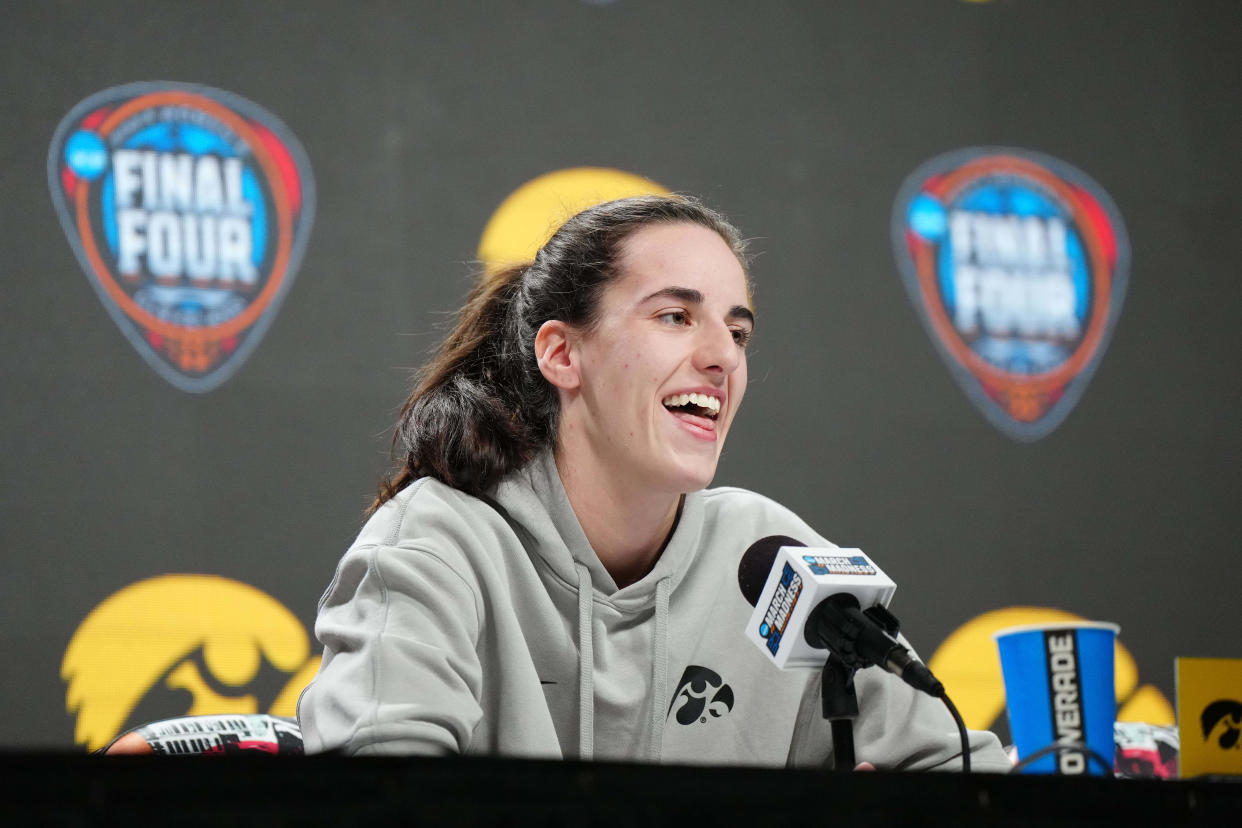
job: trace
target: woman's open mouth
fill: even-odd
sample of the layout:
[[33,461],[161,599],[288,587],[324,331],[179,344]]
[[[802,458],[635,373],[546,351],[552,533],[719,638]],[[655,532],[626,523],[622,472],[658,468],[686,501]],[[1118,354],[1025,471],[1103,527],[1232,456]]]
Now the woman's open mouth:
[[708,394],[692,393],[685,393],[671,395],[663,399],[662,403],[666,408],[675,413],[679,412],[715,421],[719,415],[721,404],[720,398]]
[[697,393],[672,394],[662,400],[664,407],[673,415],[676,420],[694,436],[700,439],[713,442],[718,439],[717,422],[721,408],[721,399],[712,395]]

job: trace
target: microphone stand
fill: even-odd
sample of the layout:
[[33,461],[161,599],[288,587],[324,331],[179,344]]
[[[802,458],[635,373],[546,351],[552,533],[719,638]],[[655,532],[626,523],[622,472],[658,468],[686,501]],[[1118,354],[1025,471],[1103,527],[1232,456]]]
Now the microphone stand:
[[859,612],[857,598],[847,593],[840,593],[824,600],[811,611],[804,628],[805,640],[813,647],[829,649],[829,654],[824,666],[821,683],[823,717],[830,721],[833,741],[834,769],[849,771],[856,765],[853,734],[853,721],[860,713],[853,679],[857,669],[877,665],[899,676],[914,688],[942,701],[955,721],[961,742],[962,771],[969,773],[971,769],[970,747],[965,723],[939,680],[895,640],[899,633],[899,621],[883,606],[879,604]]
[[[842,594],[826,599],[814,609],[808,618],[804,633],[809,644],[829,649],[829,656],[825,663],[821,683],[823,717],[830,722],[833,741],[834,770],[853,771],[856,762],[852,724],[860,712],[853,678],[858,668],[875,665],[875,661],[857,652],[857,641],[864,628],[859,621],[844,612],[851,608],[858,610],[858,602],[852,595]],[[891,638],[899,634],[899,622],[884,606],[876,605],[861,613]],[[825,613],[835,621],[830,623],[825,617]]]
[[830,722],[833,745],[834,769],[840,771],[852,771],[856,763],[854,746],[853,723],[860,711],[854,684],[855,668],[850,667],[834,653],[830,653],[823,669],[821,687],[823,717]]

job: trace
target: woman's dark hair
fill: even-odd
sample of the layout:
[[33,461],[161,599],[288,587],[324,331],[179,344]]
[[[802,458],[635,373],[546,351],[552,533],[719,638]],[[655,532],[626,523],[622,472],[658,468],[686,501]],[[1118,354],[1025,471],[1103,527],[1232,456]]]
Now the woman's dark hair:
[[485,276],[471,293],[452,330],[433,357],[418,373],[415,388],[402,406],[392,450],[402,465],[382,483],[369,514],[419,477],[432,476],[457,489],[477,495],[491,488],[505,475],[525,465],[555,440],[559,416],[558,391],[544,379],[535,360],[534,339],[543,322],[556,319],[588,332],[598,321],[600,297],[616,273],[621,244],[632,232],[651,224],[690,222],[718,232],[745,266],[745,245],[737,230],[721,215],[690,198],[678,196],[643,196],[607,202],[588,209],[567,220],[536,254],[534,261]]

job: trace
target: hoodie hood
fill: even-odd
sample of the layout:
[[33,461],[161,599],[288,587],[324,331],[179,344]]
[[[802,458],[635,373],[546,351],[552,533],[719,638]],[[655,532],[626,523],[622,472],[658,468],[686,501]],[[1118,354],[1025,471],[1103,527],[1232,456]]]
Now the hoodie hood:
[[677,588],[697,554],[704,513],[703,492],[686,494],[673,532],[652,571],[635,583],[620,590],[591,547],[571,505],[558,472],[553,454],[549,448],[527,466],[500,483],[494,491],[495,501],[520,535],[526,533],[530,542],[527,546],[562,582],[576,587],[579,582],[578,567],[586,567],[594,592],[622,611],[633,611],[652,604],[658,582],[667,581],[670,591]]

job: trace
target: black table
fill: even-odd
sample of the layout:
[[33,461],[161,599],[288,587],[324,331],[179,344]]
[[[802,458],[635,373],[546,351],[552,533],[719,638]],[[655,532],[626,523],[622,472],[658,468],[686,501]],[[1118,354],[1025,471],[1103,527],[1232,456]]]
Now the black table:
[[354,825],[403,824],[670,826],[693,828],[740,825],[952,825],[957,826],[1242,825],[1242,783],[1226,780],[1156,781],[989,775],[869,773],[477,759],[348,759],[338,756],[189,758],[129,757],[0,753],[4,823],[15,825]]

